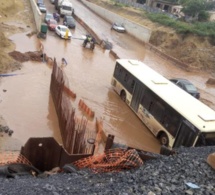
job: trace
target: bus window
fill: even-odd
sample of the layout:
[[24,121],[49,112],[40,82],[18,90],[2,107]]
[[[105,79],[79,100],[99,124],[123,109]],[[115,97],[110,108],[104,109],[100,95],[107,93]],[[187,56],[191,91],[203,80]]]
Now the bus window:
[[197,136],[197,132],[196,132],[184,122],[182,122],[181,126],[176,138],[174,145],[174,147],[178,147],[182,145],[188,147],[192,146],[194,141],[195,140]]
[[145,94],[143,97],[142,102],[141,102],[144,108],[148,110],[149,110],[149,109],[151,102],[151,98]]
[[151,111],[153,108],[154,101],[155,103],[156,101],[153,94],[150,90],[146,90],[146,91],[142,99],[141,103],[145,109],[148,109],[146,110]]
[[164,116],[161,122],[171,135],[174,136],[176,135],[178,128],[180,124],[180,115],[179,115],[175,112],[171,110],[167,109],[165,112]]
[[123,74],[123,72],[122,68],[119,68],[119,75],[118,73],[119,77]]
[[125,82],[129,81],[128,80],[128,74],[126,72],[124,79]]
[[161,121],[163,116],[164,111],[165,109],[163,105],[161,105],[161,103],[157,101],[155,103],[154,101],[153,109],[152,107],[151,114],[159,121]]
[[132,79],[131,88],[132,89],[134,89],[135,83],[134,79],[133,81]]
[[119,65],[117,64],[114,71],[114,75],[117,79],[119,77],[121,69]]

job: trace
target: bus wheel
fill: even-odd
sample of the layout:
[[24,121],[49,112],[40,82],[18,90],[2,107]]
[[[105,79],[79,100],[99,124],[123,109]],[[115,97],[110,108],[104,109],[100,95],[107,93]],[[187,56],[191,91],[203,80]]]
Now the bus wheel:
[[162,133],[159,138],[161,144],[165,146],[168,146],[169,142],[168,137],[166,134],[167,133]]
[[122,91],[120,95],[121,98],[125,103],[126,99],[126,95],[125,91]]

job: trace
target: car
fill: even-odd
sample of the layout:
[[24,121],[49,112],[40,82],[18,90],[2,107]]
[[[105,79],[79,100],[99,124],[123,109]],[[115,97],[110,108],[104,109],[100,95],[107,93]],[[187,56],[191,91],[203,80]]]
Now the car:
[[60,21],[60,15],[57,13],[53,13],[53,16],[55,20],[59,23]]
[[55,0],[50,0],[50,1],[53,5],[55,2]]
[[50,19],[54,19],[54,18],[52,13],[46,13],[45,16],[44,20],[46,24]]
[[55,31],[55,29],[58,24],[56,20],[54,19],[49,19],[47,23],[48,27],[49,30],[54,31]]
[[44,1],[42,0],[37,0],[37,4],[39,7],[39,4],[44,4]]
[[112,29],[118,32],[122,33],[126,32],[126,30],[124,26],[122,25],[124,24],[114,23],[113,22],[111,29],[112,31]]
[[38,7],[41,12],[42,13],[46,13],[47,10],[44,4],[39,4]]
[[173,78],[169,80],[178,86],[193,96],[198,99],[200,98],[200,94],[197,89],[191,82],[186,79],[178,78]]
[[57,25],[55,29],[56,34],[62,38],[65,39],[71,39],[72,35],[72,34],[67,26],[63,25]]
[[75,28],[76,26],[75,20],[72,16],[66,15],[65,15],[63,20],[63,24],[69,28]]

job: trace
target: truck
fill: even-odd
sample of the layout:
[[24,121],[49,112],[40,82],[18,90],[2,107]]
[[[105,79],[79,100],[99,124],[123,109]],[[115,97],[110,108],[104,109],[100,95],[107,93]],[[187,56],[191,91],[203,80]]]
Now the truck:
[[61,16],[68,15],[72,15],[74,13],[74,9],[72,3],[71,4],[70,0],[55,0],[55,9],[58,10],[58,11]]

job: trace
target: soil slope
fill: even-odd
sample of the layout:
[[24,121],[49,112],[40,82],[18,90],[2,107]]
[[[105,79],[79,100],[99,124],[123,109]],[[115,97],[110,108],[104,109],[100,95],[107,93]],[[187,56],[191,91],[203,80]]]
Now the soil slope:
[[4,73],[12,71],[21,68],[21,64],[9,56],[8,53],[14,50],[15,49],[15,45],[7,38],[15,33],[24,32],[27,30],[34,29],[34,25],[33,27],[34,21],[29,1],[23,0],[15,1],[17,0],[0,0],[0,30],[1,28],[0,35],[0,73]]

